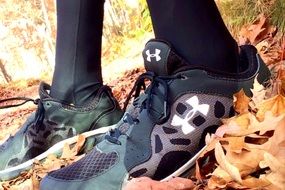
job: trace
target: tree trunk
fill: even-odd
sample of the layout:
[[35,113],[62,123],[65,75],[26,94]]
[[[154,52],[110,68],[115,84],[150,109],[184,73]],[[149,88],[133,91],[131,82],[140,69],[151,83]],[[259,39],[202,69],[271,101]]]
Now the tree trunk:
[[1,59],[0,62],[0,70],[6,82],[8,83],[12,81],[12,77],[10,76],[5,68],[4,64],[3,63]]

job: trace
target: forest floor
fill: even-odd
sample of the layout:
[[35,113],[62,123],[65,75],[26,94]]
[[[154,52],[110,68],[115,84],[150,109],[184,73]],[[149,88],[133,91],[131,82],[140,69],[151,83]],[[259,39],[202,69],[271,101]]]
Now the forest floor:
[[[249,134],[251,138],[266,139],[270,142],[279,138],[280,144],[276,145],[282,152],[285,146],[284,135],[278,138],[271,134],[268,136],[268,131],[284,131],[285,117],[285,92],[285,42],[283,34],[277,33],[276,28],[268,24],[265,18],[262,17],[251,25],[244,27],[238,40],[241,44],[250,43],[256,46],[260,54],[267,64],[275,76],[271,81],[271,88],[265,89],[256,84],[254,91],[254,98],[248,98],[241,92],[236,95],[234,99],[235,108],[239,115],[227,120],[216,135],[229,134],[222,140],[208,136],[208,148],[197,161],[196,170],[196,174],[191,177],[195,183],[176,180],[165,183],[156,182],[148,179],[133,182],[128,190],[139,190],[159,189],[178,190],[195,188],[200,189],[231,188],[236,189],[253,188],[252,184],[259,184],[259,188],[280,189],[285,186],[284,171],[285,156],[283,152],[280,158],[263,147],[265,152],[254,152],[250,145],[246,144],[244,139],[249,137],[245,135],[241,138],[233,140],[236,136],[229,133],[225,127],[229,128],[240,122],[258,120],[258,127],[262,123],[270,121],[277,128],[264,129],[263,135],[255,133],[258,129]],[[111,87],[115,96],[119,101],[122,106],[137,77],[144,72],[142,59],[139,52],[130,52],[130,56],[118,60],[109,64],[103,65],[103,75],[105,83]],[[24,106],[0,110],[0,144],[11,135],[15,133],[26,119],[28,115],[36,109],[35,105],[29,103]],[[38,92],[39,79],[26,80],[13,82],[4,85],[0,85],[0,99],[22,96],[37,98]],[[0,188],[7,189],[38,189],[38,181],[50,170],[42,169],[39,175],[37,163],[32,171],[25,173],[14,180],[7,182],[0,183]],[[262,155],[258,163],[250,163],[254,166],[246,166],[251,168],[250,172],[242,173],[245,169],[244,166],[236,165],[233,163],[237,158],[229,157],[223,153],[223,149],[230,152],[232,149],[225,145],[224,141],[228,141],[229,145],[234,142],[235,148],[234,152],[241,153],[245,149],[259,155]],[[211,170],[201,164],[206,155],[211,155],[215,157]],[[283,121],[283,126],[281,130],[279,121]],[[51,79],[40,79],[50,83]],[[240,157],[244,162],[249,158]],[[273,159],[277,165],[272,166]],[[276,167],[282,168],[277,172]],[[267,111],[273,113],[268,116]],[[252,123],[246,125],[253,127]],[[258,177],[253,178],[253,175],[258,175]],[[242,133],[238,133],[240,138]],[[265,168],[269,168],[265,173]],[[263,163],[263,168],[260,163]]]

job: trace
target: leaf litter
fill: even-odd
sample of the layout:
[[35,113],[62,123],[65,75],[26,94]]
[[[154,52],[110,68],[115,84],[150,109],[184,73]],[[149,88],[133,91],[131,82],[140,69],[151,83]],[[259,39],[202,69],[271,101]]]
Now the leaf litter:
[[47,175],[47,173],[61,168],[67,166],[83,157],[84,155],[78,155],[86,140],[84,136],[80,135],[79,135],[77,141],[75,145],[71,147],[70,146],[69,144],[65,144],[62,152],[61,156],[58,157],[57,155],[53,154],[48,155],[46,159],[43,162],[35,161],[33,165],[33,168],[28,171],[22,172],[19,177],[9,181],[3,182],[0,183],[2,187],[3,190],[9,190],[7,189],[16,190],[34,190],[39,189],[39,186],[41,179]]
[[[241,31],[239,41],[240,44],[252,44],[256,46],[261,56],[272,72],[272,76],[268,84],[264,87],[255,80],[251,98],[247,97],[242,90],[234,95],[234,106],[236,113],[235,117],[223,119],[223,125],[219,127],[215,134],[207,135],[206,139],[207,147],[196,161],[195,172],[190,174],[189,179],[179,178],[174,178],[168,181],[164,182],[155,181],[145,177],[141,178],[133,179],[124,190],[159,190],[163,189],[172,190],[207,189],[267,189],[272,190],[285,189],[285,37],[277,35],[277,29],[269,24],[268,19],[261,15],[252,25],[244,27]],[[16,178],[12,180],[0,183],[0,189],[25,190],[35,190],[39,189],[40,180],[49,172],[53,171],[68,165],[79,159],[85,155],[79,155],[80,150],[86,140],[83,136],[79,136],[76,145],[72,147],[66,144],[60,157],[51,154],[42,162],[36,161],[30,170],[22,173]],[[132,83],[139,74],[144,70],[140,68],[126,73],[126,77],[112,82],[109,85],[113,86],[114,93],[122,105],[127,95]],[[124,80],[129,77],[131,80]]]

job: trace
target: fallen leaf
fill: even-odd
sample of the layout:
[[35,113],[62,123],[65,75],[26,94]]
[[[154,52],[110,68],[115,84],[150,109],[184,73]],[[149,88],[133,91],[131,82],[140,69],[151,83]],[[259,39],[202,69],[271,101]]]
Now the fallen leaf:
[[83,146],[85,142],[86,138],[82,135],[79,135],[78,138],[77,142],[71,149],[69,145],[70,144],[65,144],[63,150],[61,157],[63,159],[68,159],[74,157],[78,154],[80,150]]
[[279,188],[282,189],[285,187],[285,159],[281,161],[272,155],[268,153],[265,153],[264,156],[264,160],[263,162],[262,160],[260,165],[263,169],[265,167],[269,167],[271,170],[271,172],[264,175],[264,178],[269,181],[274,185]]
[[265,87],[258,82],[257,77],[256,77],[254,81],[253,88],[252,90],[251,88],[252,95],[253,93],[251,100],[251,102],[249,104],[252,110],[256,110],[256,105],[265,100],[266,98],[266,91]]
[[220,142],[227,142],[228,144],[223,146],[226,148],[227,152],[230,151],[236,153],[241,153],[243,149],[244,150],[248,150],[248,146],[247,148],[245,141],[245,137],[244,136],[242,137],[226,137],[220,140]]
[[[270,32],[272,32],[272,28],[268,25],[268,21],[266,17],[262,14],[259,17],[252,25],[248,26],[242,28],[240,34],[240,40],[241,38],[243,42],[246,42],[248,40],[250,43],[254,45],[258,44],[259,42],[265,39]],[[248,39],[246,40],[244,39]]]
[[232,181],[232,179],[230,175],[224,170],[223,170],[219,165],[211,175],[210,173],[211,177],[208,181],[208,183],[207,187],[210,189],[215,189],[219,188],[221,189],[225,188],[230,181]]
[[285,146],[283,146],[283,143],[285,139],[285,117],[283,114],[283,119],[279,121],[279,122],[275,127],[273,135],[268,139],[268,141],[263,144],[260,145],[256,144],[247,143],[247,146],[252,150],[261,150],[265,152],[262,155],[266,152],[271,154],[278,158],[285,158]]
[[257,107],[258,111],[256,115],[256,116],[260,121],[264,120],[265,114],[267,112],[270,110],[272,112],[273,116],[279,116],[285,113],[285,97],[281,95],[278,95],[274,97],[260,103]]
[[221,168],[225,171],[230,175],[232,179],[240,183],[241,183],[242,180],[238,168],[237,168],[228,161],[225,155],[222,147],[220,143],[218,142],[217,141],[215,148],[215,155],[217,162]]
[[142,178],[135,178],[131,180],[123,190],[166,190],[164,189],[171,190],[192,190],[194,186],[193,182],[191,180],[183,178],[174,178],[168,181],[162,182],[153,180],[149,178],[145,177],[140,177]]
[[234,107],[235,111],[240,114],[243,114],[248,112],[248,110],[250,99],[251,98],[247,97],[243,89],[241,89],[238,93],[234,94],[234,99],[233,97],[234,101],[233,99]]
[[281,46],[281,51],[280,49],[281,53],[281,60],[285,60],[285,36],[282,36],[284,37],[280,40]]
[[242,150],[242,152],[241,153],[237,153],[228,151],[226,154],[227,161],[231,163],[238,169],[241,176],[244,177],[252,173],[256,172],[259,168],[259,162],[263,159],[263,155],[265,151],[261,149],[253,149],[253,148],[249,150]]
[[252,189],[261,189],[265,188],[265,189],[271,185],[271,183],[267,180],[263,178],[257,178],[250,176],[248,176],[244,179],[243,179],[242,183],[243,187],[249,188]]

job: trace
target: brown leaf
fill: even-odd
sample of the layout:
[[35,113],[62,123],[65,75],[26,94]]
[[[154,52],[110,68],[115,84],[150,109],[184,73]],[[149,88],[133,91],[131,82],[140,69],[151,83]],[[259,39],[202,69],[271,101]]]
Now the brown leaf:
[[164,189],[171,190],[189,190],[193,189],[194,185],[192,181],[188,179],[180,178],[174,178],[170,180],[165,182],[155,181],[149,178],[145,177],[140,177],[142,178],[135,178],[130,181],[124,189],[125,190],[166,190]]
[[215,155],[217,162],[221,168],[229,174],[233,180],[234,180],[241,183],[242,179],[241,178],[240,172],[239,172],[238,168],[237,168],[228,161],[225,155],[222,147],[220,143],[218,142],[215,147]]
[[285,36],[283,36],[283,38],[281,40],[281,60],[285,60]]
[[279,87],[277,87],[279,91],[278,90],[278,94],[283,95],[281,96],[285,96],[285,66],[283,67],[281,67],[278,71],[277,75],[276,82],[278,86]]
[[251,25],[247,27],[242,28],[241,32],[240,33],[240,40],[241,38],[243,42],[246,42],[245,38],[246,39],[252,44],[255,45],[259,43],[261,41],[266,38],[269,33],[273,30],[269,27],[267,19],[264,15],[260,15],[258,19]]
[[[199,156],[197,160],[196,161],[196,168],[195,166],[196,174],[196,179],[200,181],[202,181],[206,178],[206,174],[211,173],[215,168],[215,164],[214,162],[216,161],[213,153],[214,153],[215,146],[218,141],[219,143],[218,138],[209,137],[211,138],[211,142],[207,142],[207,146],[206,147]],[[207,164],[205,166],[204,164],[205,160],[208,160]]]
[[232,181],[232,179],[230,175],[224,170],[219,166],[215,169],[215,171],[210,175],[212,175],[210,179],[208,181],[208,185],[207,185],[209,189],[217,189],[217,188],[221,189],[225,188],[230,181]]
[[63,152],[61,156],[62,159],[69,159],[73,158],[78,154],[80,150],[83,146],[85,142],[86,138],[82,135],[79,135],[78,138],[77,142],[71,149],[69,145],[70,144],[65,144],[63,150]]
[[265,114],[267,112],[270,110],[272,112],[273,116],[279,116],[285,113],[285,97],[281,95],[278,95],[261,103],[256,107],[258,107],[258,111],[256,115],[257,117],[260,121],[264,120]]
[[241,137],[226,137],[222,139],[221,138],[221,142],[227,142],[228,144],[223,146],[225,147],[227,151],[230,151],[236,153],[241,153],[243,149],[244,150],[248,150],[248,146],[247,148],[245,141],[245,137],[243,136]]
[[[271,112],[266,112],[263,121],[259,121],[253,114],[249,113],[234,117],[225,121],[225,124],[216,131],[221,134],[224,138],[215,139],[222,143],[216,142],[215,155],[218,166],[210,175],[211,176],[208,182],[208,189],[225,188],[245,189],[250,188],[265,188],[276,189],[278,185],[283,184],[284,177],[280,179],[280,175],[275,173],[270,170],[265,175],[268,179],[262,175],[258,178],[251,177],[250,175],[254,173],[258,173],[260,169],[260,164],[264,159],[264,155],[269,153],[275,156],[281,163],[285,162],[285,115],[281,115],[275,118]],[[277,185],[271,182],[271,180],[277,178],[275,182]],[[270,132],[274,131],[273,136]],[[263,166],[267,167],[268,165]]]
[[249,27],[249,31],[251,31],[249,37],[249,41],[250,39],[251,44],[257,44],[260,40],[261,42],[262,36],[262,34],[264,34],[266,30],[265,26],[266,20],[266,19],[264,15],[260,15],[259,19],[255,21],[255,23]]
[[226,157],[228,161],[234,165],[239,171],[241,176],[244,177],[248,175],[257,171],[258,170],[259,162],[263,159],[263,155],[265,151],[261,149],[253,149],[253,148],[249,150],[242,150],[242,152],[240,153],[230,152],[229,150],[226,154]]
[[256,77],[254,81],[253,88],[252,90],[251,88],[252,95],[253,93],[251,100],[251,102],[249,104],[252,110],[256,110],[257,109],[256,106],[257,105],[261,102],[265,100],[266,96],[266,90],[263,85],[262,85],[258,82],[257,77]]
[[271,172],[264,175],[264,178],[269,181],[274,185],[279,188],[282,189],[285,187],[285,158],[281,160],[268,153],[265,153],[264,156],[264,161],[262,161],[260,165],[261,165],[262,168],[267,167],[271,168]]
[[32,189],[34,190],[38,190],[40,186],[40,182],[36,175],[33,175],[31,179],[32,179]]
[[237,136],[241,136],[252,133],[252,130],[249,130],[250,124],[250,117],[252,117],[253,116],[249,113],[244,114],[240,115],[224,120],[224,123],[226,123],[219,128],[218,128],[215,134],[220,137],[224,136],[225,135]]
[[253,133],[259,131],[259,135],[264,135],[266,132],[275,130],[277,125],[279,124],[279,122],[283,120],[284,116],[285,115],[274,116],[272,112],[271,111],[267,111],[264,116],[264,120],[260,122],[257,118],[257,117],[252,116],[250,119],[251,121],[251,126],[254,126],[251,128]]
[[255,144],[247,143],[247,146],[252,150],[256,150],[254,149],[261,150],[262,150],[271,154],[275,156],[276,157],[285,158],[285,147],[283,144],[283,143],[285,139],[285,115],[281,116],[278,117],[282,117],[281,121],[279,118],[278,120],[279,120],[278,124],[275,124],[275,127],[273,135],[268,139],[268,141],[263,144],[259,145],[260,144]]
[[[242,183],[243,187],[249,188],[252,189],[261,189],[269,187],[272,184],[269,181],[263,178],[257,178],[250,176],[248,176],[244,179],[243,179]],[[232,186],[231,184],[230,186]]]
[[233,99],[234,104],[234,108],[237,113],[242,114],[247,113],[248,111],[249,104],[250,100],[250,98],[245,95],[247,94],[245,94],[243,89],[241,89],[238,93],[234,94],[234,101]]

